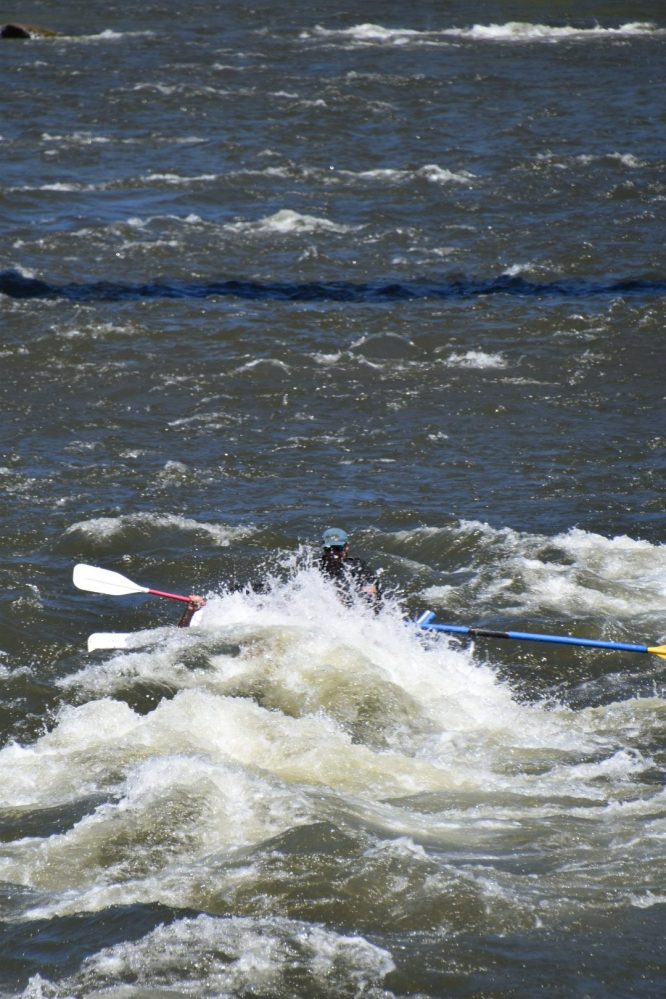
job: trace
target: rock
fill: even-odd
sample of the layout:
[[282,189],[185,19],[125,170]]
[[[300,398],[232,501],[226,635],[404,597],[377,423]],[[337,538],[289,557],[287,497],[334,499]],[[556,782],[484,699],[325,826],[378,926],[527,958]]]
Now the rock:
[[21,24],[12,23],[0,25],[0,38],[27,39],[37,37],[55,37],[58,33],[49,29]]

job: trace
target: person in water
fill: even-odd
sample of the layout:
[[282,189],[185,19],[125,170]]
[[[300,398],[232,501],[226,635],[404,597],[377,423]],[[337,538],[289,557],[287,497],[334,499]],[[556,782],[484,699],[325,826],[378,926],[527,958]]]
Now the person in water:
[[[347,533],[339,528],[329,528],[322,535],[322,554],[319,565],[322,572],[332,580],[339,589],[345,602],[350,602],[354,593],[359,593],[377,608],[381,600],[381,592],[378,577],[363,560],[349,555],[349,543]],[[194,614],[205,605],[206,601],[202,596],[191,595],[178,623],[178,627],[189,627]]]
[[338,528],[328,528],[322,535],[322,552],[319,567],[323,574],[332,579],[337,587],[342,591],[345,602],[350,602],[354,593],[360,594],[377,607],[381,599],[381,594],[378,576],[368,566],[363,560],[349,555],[349,542],[347,532]]

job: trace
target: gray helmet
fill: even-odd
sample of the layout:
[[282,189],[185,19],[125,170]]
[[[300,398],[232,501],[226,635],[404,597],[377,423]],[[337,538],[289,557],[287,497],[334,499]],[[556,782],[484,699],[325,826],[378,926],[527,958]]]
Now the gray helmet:
[[342,547],[348,543],[348,536],[344,530],[337,528],[329,528],[322,534],[322,545],[325,547]]

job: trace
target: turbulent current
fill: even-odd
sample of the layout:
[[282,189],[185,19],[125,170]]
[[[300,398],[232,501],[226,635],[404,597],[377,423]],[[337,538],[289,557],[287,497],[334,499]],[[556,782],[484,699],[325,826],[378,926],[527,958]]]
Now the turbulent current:
[[[565,3],[274,3],[43,3],[11,12],[33,38],[2,37],[0,150],[0,995],[9,999],[220,997],[392,999],[656,999],[666,993],[665,657],[654,654],[425,632],[414,621],[429,609],[441,623],[660,647],[666,642],[664,149],[666,16],[658,0]],[[382,606],[344,600],[319,570],[321,532],[339,526],[382,581]],[[143,593],[115,596],[75,589],[71,574],[77,562],[120,573],[140,587],[207,598],[193,628],[176,628],[182,605]],[[114,632],[120,647],[86,649],[89,635]]]

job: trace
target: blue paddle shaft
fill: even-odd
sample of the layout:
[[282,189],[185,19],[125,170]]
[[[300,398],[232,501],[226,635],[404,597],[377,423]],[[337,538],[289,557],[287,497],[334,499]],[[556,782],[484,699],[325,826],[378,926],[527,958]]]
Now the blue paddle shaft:
[[640,653],[648,653],[647,646],[635,644],[614,642],[582,638],[512,631],[505,632],[455,625],[431,623],[434,614],[423,614],[416,623],[423,629],[470,636],[471,637],[484,637],[500,639],[525,640],[544,642],[555,644],[571,645]]

